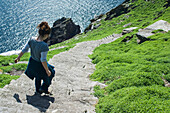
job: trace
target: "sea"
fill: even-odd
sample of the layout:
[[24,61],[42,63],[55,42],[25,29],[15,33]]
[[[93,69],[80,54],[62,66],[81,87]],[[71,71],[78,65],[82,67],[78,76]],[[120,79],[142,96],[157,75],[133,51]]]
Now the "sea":
[[49,23],[50,27],[52,27],[54,22],[58,19],[64,17],[68,18],[72,18],[73,22],[81,27],[81,31],[83,32],[86,27],[90,24],[90,20],[96,16],[102,14],[103,14],[109,11],[113,8],[125,1],[123,0],[0,0],[0,55],[12,54],[22,49],[25,44],[30,37],[37,36],[38,30],[36,29],[37,25],[43,21],[47,21]]

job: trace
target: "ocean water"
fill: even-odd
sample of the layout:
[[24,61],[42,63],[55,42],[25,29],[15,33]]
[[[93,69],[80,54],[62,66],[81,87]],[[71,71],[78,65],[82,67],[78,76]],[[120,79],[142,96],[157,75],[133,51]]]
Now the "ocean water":
[[30,37],[35,36],[37,35],[37,31],[36,27],[39,23],[43,21],[47,21],[51,27],[56,20],[63,17],[72,18],[72,19],[76,24],[80,25],[82,32],[89,25],[90,21],[90,19],[94,18],[95,15],[100,15],[100,14],[108,12],[108,11],[122,3],[125,0],[0,0],[0,53],[1,53],[14,50],[18,50],[22,49],[25,44]]

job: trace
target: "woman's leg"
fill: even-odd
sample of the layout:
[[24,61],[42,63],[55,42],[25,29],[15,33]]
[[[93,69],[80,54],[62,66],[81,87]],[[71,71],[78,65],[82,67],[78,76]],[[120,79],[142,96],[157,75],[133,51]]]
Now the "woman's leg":
[[39,90],[41,86],[41,79],[39,78],[35,78],[35,84],[36,92],[39,92]]
[[48,88],[50,85],[48,75],[47,77],[43,77],[43,83],[41,87],[41,89],[47,92],[48,92]]

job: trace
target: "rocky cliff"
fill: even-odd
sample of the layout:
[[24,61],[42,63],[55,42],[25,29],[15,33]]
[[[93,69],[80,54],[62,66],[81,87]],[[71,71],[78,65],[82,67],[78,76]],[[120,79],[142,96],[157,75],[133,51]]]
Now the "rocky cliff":
[[81,32],[80,27],[79,25],[75,25],[75,24],[72,20],[71,18],[67,18],[63,17],[64,18],[59,19],[53,23],[53,27],[50,29],[52,29],[50,39],[49,37],[48,44],[50,45],[62,42],[71,38],[77,34],[79,34]]
[[[112,18],[120,16],[122,14],[128,13],[129,12],[129,8],[131,8],[130,4],[130,0],[125,0],[123,3],[116,7],[112,9],[108,12],[106,14],[102,14],[98,16],[94,17],[95,18],[90,20],[91,22],[89,25],[84,31],[86,34],[89,30],[90,31],[94,29],[96,29],[101,26],[100,22],[102,19],[107,20],[111,20]],[[133,3],[135,0],[132,0]]]

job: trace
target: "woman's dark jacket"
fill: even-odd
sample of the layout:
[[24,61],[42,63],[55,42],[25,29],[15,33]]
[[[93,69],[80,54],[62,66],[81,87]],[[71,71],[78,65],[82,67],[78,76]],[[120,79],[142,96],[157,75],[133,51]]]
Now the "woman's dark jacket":
[[28,65],[26,70],[25,73],[29,78],[33,80],[34,78],[43,79],[47,79],[48,81],[48,85],[52,84],[51,83],[51,81],[55,74],[54,66],[51,65],[47,63],[48,68],[51,72],[51,76],[49,78],[41,62],[38,62],[31,57],[30,57]]

